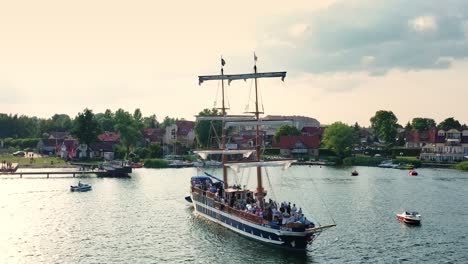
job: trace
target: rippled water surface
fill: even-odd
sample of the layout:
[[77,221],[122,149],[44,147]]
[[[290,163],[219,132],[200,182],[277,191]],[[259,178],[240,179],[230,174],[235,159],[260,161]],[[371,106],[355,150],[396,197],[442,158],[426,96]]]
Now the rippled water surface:
[[[265,175],[264,184],[274,199],[291,201],[301,206],[306,215],[322,224],[335,222],[338,226],[322,234],[311,248],[304,252],[293,252],[264,245],[240,236],[220,226],[194,215],[193,210],[183,198],[188,192],[189,178],[197,172],[194,168],[153,170],[149,169],[136,169],[130,179],[83,177],[80,181],[92,184],[94,190],[84,193],[71,193],[68,186],[77,183],[78,179],[53,177],[48,179],[35,176],[8,178],[0,175],[0,263],[222,263],[398,263],[403,262],[468,263],[468,173],[437,169],[419,169],[419,176],[411,177],[403,170],[357,167],[361,175],[351,178],[350,171],[354,168],[345,168],[294,166],[286,172],[272,170]],[[395,214],[404,210],[417,210],[423,215],[423,223],[418,228],[397,222]],[[232,175],[232,181],[251,186],[256,179],[248,173]]]

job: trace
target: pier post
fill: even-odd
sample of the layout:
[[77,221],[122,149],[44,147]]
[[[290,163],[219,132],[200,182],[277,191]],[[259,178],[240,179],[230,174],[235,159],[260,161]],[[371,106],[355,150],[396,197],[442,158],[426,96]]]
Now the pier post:
[[49,173],[47,173],[47,178],[49,178]]

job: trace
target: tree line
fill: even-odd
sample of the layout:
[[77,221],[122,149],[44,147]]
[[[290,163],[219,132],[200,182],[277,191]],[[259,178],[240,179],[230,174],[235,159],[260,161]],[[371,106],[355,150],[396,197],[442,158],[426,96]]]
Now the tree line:
[[141,110],[137,109],[131,114],[127,111],[120,109],[114,112],[108,109],[103,113],[99,113],[93,114],[92,110],[87,109],[73,117],[66,114],[55,114],[50,118],[45,118],[31,117],[23,115],[0,113],[0,139],[10,138],[14,139],[19,138],[41,138],[46,136],[51,132],[71,132],[76,126],[81,115],[89,110],[88,114],[92,113],[92,119],[96,121],[100,131],[106,131],[117,132],[123,129],[123,123],[131,119],[135,126],[141,129],[150,128],[164,128],[174,123],[179,119],[166,116],[162,122],[158,122],[155,114],[149,116],[143,117]]
[[[460,129],[467,126],[465,125],[462,126],[460,122],[452,117],[447,118],[438,124],[431,118],[416,117],[404,127],[398,123],[398,119],[392,111],[379,110],[370,119],[371,127],[374,137],[373,141],[377,141],[383,143],[385,148],[389,149],[395,146],[400,146],[404,145],[404,135],[399,134],[398,130],[404,128],[404,132],[416,131],[423,132],[435,127],[435,128],[444,130],[455,129]],[[322,145],[327,148],[332,149],[340,159],[349,156],[351,153],[353,145],[359,145],[359,134],[360,128],[357,122],[354,126],[350,126],[341,122],[335,122],[326,128],[322,141]]]

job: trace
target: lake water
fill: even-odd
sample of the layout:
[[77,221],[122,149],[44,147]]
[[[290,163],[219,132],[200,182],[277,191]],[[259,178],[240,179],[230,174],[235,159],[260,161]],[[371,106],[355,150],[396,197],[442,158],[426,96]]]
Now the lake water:
[[[468,263],[468,173],[442,169],[418,169],[419,176],[409,177],[407,171],[366,167],[354,167],[361,173],[356,177],[349,176],[352,168],[293,166],[288,171],[272,170],[264,177],[264,186],[276,201],[291,201],[301,207],[307,216],[322,224],[335,222],[337,226],[323,233],[306,252],[295,252],[276,248],[250,240],[195,215],[192,208],[184,201],[190,177],[196,173],[196,168],[176,169],[136,169],[130,179],[83,177],[80,181],[92,184],[94,190],[84,193],[71,193],[68,186],[77,183],[78,179],[68,178],[42,178],[35,176],[21,179],[0,177],[0,263],[364,263],[421,263]],[[396,220],[396,214],[404,210],[418,210],[424,219],[420,227],[404,225]],[[233,174],[230,180],[251,186],[256,181],[252,171],[241,174]],[[219,171],[210,171],[219,175]]]

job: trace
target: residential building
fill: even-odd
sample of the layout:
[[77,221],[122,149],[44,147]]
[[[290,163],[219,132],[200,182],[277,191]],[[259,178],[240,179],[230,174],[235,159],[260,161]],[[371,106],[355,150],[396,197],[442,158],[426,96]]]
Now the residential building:
[[102,158],[105,160],[114,160],[115,154],[114,147],[120,143],[120,134],[113,132],[105,131],[105,132],[97,136],[99,140],[96,142],[90,144],[88,149],[85,150],[85,152],[89,152],[89,156],[92,158]]
[[454,129],[446,130],[437,130],[434,135],[430,134],[429,138],[429,142],[422,146],[420,158],[422,160],[438,162],[455,162],[462,161],[468,159],[468,130],[466,127],[460,130]]
[[273,147],[280,147],[280,154],[283,156],[306,155],[317,157],[319,156],[320,139],[318,135],[309,136],[305,135],[299,136],[281,136],[279,144],[274,142]]
[[[195,139],[195,132],[194,130],[195,126],[195,122],[193,121],[179,120],[181,121],[176,121],[176,123],[172,125],[166,127],[164,135],[162,138],[163,140],[163,144],[168,145],[174,145],[178,141],[179,146],[185,149],[189,149],[193,147]],[[164,150],[166,152],[179,152],[174,148],[171,150],[166,147]]]
[[273,119],[274,120],[284,119],[285,120],[290,120],[292,121],[292,125],[301,130],[305,127],[320,127],[320,123],[317,119],[309,117],[303,116],[284,116],[268,115],[263,118],[263,120]]
[[143,131],[143,136],[146,142],[149,143],[155,143],[162,144],[166,131],[166,129],[160,128],[148,128]]

